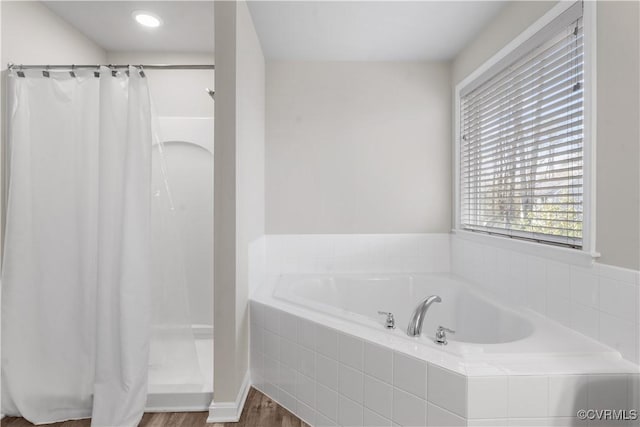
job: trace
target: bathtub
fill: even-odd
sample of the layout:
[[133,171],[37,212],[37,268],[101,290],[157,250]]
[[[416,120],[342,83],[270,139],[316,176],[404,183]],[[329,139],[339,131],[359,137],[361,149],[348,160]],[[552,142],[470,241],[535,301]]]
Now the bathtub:
[[[439,358],[449,356],[460,372],[464,371],[464,363],[475,361],[494,362],[495,366],[508,364],[510,358],[517,361],[528,358],[535,358],[537,362],[544,358],[593,356],[594,360],[601,358],[609,360],[622,359],[617,351],[546,318],[528,309],[512,307],[494,296],[481,293],[465,282],[448,274],[386,274],[382,275],[342,274],[338,275],[282,275],[266,290],[274,300],[321,316],[314,317],[350,330],[359,335],[376,336],[362,330],[366,329],[376,332],[381,342],[397,343],[404,348],[411,348],[413,354],[429,356],[433,352]],[[431,295],[439,295],[443,302],[431,304],[424,321],[421,338],[410,337],[405,333],[412,313],[419,302]],[[434,334],[439,325],[454,330],[455,334],[447,334],[448,345],[434,343]],[[384,328],[385,318],[379,311],[394,313],[396,329],[391,330]]]
[[[377,313],[388,312],[394,315],[396,326],[395,335],[455,354],[479,354],[491,349],[495,351],[503,351],[513,346],[495,346],[526,339],[534,334],[534,321],[511,309],[491,301],[484,296],[472,291],[461,282],[446,275],[350,275],[328,276],[283,276],[274,292],[275,298],[316,311],[357,323],[378,330],[384,330],[386,316]],[[413,310],[418,303],[430,295],[439,295],[443,302],[432,304],[426,314],[422,330],[424,336],[415,340],[405,334]],[[456,332],[448,335],[449,344],[445,346],[431,344],[438,326],[444,326]]]
[[[622,358],[616,350],[523,307],[515,307],[449,274],[349,274],[327,275],[291,274],[268,277],[251,297],[250,316],[251,375],[254,386],[312,425],[471,425],[476,420],[503,425],[535,424],[572,425],[576,412],[585,396],[609,395],[612,406],[628,410],[640,400],[640,380],[638,366]],[[419,302],[431,295],[439,295],[442,301],[431,305],[425,316],[421,337],[409,337],[406,332],[411,314]],[[456,331],[447,335],[448,345],[434,343],[434,334],[439,325]],[[385,317],[377,311],[394,313],[396,329],[385,329]]]

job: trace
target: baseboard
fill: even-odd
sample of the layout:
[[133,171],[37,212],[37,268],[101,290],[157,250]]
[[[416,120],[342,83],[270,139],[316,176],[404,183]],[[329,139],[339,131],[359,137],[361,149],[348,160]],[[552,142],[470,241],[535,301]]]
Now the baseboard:
[[251,384],[249,371],[247,371],[237,396],[235,402],[215,402],[215,397],[209,408],[209,415],[207,419],[207,423],[238,422],[242,413]]
[[198,393],[193,393],[176,392],[172,393],[148,393],[145,412],[200,412],[208,410],[211,404],[213,397],[213,393],[204,392]]

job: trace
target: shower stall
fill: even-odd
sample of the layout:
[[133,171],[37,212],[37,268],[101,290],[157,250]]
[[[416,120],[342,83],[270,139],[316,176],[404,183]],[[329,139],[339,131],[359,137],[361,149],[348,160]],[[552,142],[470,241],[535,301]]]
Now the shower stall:
[[[92,417],[92,426],[132,426],[138,423],[143,411],[176,411],[207,410],[213,397],[213,115],[202,116],[156,113],[154,89],[160,91],[169,73],[197,70],[208,72],[213,83],[213,65],[153,65],[9,65],[7,77],[7,191],[2,280],[2,414],[22,416],[35,423]],[[202,96],[213,104],[202,88],[191,96]]]

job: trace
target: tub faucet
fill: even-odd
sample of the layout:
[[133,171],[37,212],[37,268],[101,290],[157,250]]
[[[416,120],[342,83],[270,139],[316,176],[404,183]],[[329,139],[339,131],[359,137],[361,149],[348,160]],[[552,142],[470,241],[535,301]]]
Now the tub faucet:
[[431,304],[435,302],[440,303],[442,299],[436,295],[431,295],[421,302],[415,309],[412,315],[411,319],[407,328],[407,334],[412,337],[420,337],[424,319],[427,311]]

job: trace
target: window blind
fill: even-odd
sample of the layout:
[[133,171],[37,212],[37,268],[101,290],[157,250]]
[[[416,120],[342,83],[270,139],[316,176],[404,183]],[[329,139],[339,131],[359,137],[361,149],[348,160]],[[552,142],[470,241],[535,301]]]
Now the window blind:
[[556,24],[535,46],[511,60],[508,64],[468,92],[462,92],[460,100],[460,221],[463,229],[497,234],[574,247],[582,247],[583,197],[583,139],[584,129],[583,32],[580,6],[579,15],[567,25],[566,19],[560,28]]

